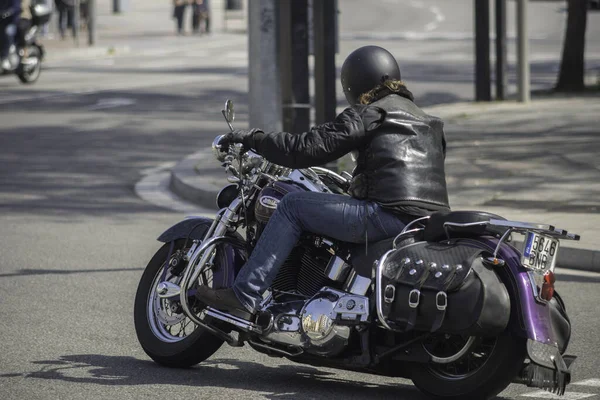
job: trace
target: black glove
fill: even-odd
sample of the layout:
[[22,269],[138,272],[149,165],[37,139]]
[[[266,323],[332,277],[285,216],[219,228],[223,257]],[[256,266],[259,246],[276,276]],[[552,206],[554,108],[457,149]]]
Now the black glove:
[[219,141],[219,145],[224,148],[228,148],[230,146],[235,143],[242,143],[245,149],[249,149],[253,148],[254,142],[253,135],[258,132],[263,132],[256,128],[248,130],[238,129],[228,133],[224,135],[222,139]]

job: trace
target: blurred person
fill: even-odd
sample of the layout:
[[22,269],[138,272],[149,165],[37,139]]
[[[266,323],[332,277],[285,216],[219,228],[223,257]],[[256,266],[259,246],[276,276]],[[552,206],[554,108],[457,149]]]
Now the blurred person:
[[185,9],[187,5],[186,0],[173,0],[173,4],[174,8],[173,12],[173,16],[176,20],[176,27],[178,35],[184,35],[184,19]]
[[14,51],[13,47],[17,29],[16,23],[18,20],[20,13],[20,0],[0,0],[0,70],[12,70],[13,68],[11,63],[9,60],[9,52]]
[[77,24],[75,20],[75,11],[74,13],[75,5],[75,0],[55,0],[56,8],[59,16],[58,21],[58,27],[61,39],[65,39],[67,27],[72,27],[72,34],[74,38],[76,35]]
[[21,13],[19,18],[17,22],[17,44],[21,47],[25,48],[25,37],[28,31],[32,25],[32,17],[31,8],[32,4],[31,0],[21,0]]
[[204,33],[209,33],[210,21],[210,16],[208,4],[208,0],[191,0],[192,8],[192,31],[195,33],[200,33],[200,28],[203,22],[204,26]]

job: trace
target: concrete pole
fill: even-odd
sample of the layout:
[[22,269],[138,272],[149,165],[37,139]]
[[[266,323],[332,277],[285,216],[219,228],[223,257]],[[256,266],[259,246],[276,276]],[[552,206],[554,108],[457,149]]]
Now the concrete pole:
[[277,22],[278,18],[277,0],[249,0],[249,25],[248,29],[249,46],[249,101],[250,127],[262,129],[266,131],[280,131],[282,127],[282,114],[278,48],[278,42],[277,38],[278,32]]
[[528,0],[517,0],[517,38],[518,68],[517,72],[518,76],[518,98],[520,102],[526,103],[530,101],[530,76],[529,53],[529,47],[527,33],[527,20]]
[[491,76],[490,53],[490,37],[489,33],[490,27],[490,17],[489,0],[474,0],[474,13],[475,21],[474,20],[475,31],[475,101],[491,101]]
[[79,47],[79,43],[80,20],[81,15],[80,14],[80,0],[75,0],[74,5],[73,22],[72,20],[73,25],[74,39],[75,42],[77,47]]
[[91,46],[95,45],[96,39],[96,0],[89,0],[87,5],[88,9],[88,19],[87,23],[88,35],[88,45]]
[[506,76],[507,62],[506,31],[506,0],[495,0],[496,34],[496,82],[495,80],[496,88],[496,100],[504,100],[506,96],[507,78]]
[[313,13],[313,35],[314,41],[313,45],[314,55],[315,107],[316,124],[321,124],[331,121],[335,118],[337,101],[336,96],[336,67],[335,63],[336,45],[336,32],[337,5],[335,0],[315,0],[312,5]]

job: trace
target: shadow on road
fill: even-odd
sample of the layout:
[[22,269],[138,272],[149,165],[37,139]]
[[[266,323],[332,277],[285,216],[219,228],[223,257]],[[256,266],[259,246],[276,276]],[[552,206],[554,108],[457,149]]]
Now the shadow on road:
[[269,399],[288,400],[296,400],[304,398],[314,398],[315,392],[337,398],[372,399],[374,395],[381,399],[400,399],[423,400],[428,399],[413,386],[404,384],[393,385],[368,383],[344,379],[338,374],[302,365],[280,365],[272,367],[252,362],[227,359],[219,359],[209,360],[195,367],[185,370],[160,367],[152,362],[124,356],[109,356],[89,354],[63,356],[58,360],[45,360],[32,363],[41,366],[40,370],[22,374],[6,374],[0,376],[6,378],[19,376],[42,379],[55,380],[86,384],[139,386],[140,385],[177,385],[199,387],[219,387],[257,392]]
[[141,271],[145,269],[141,268],[101,268],[99,269],[80,269],[72,270],[74,269],[66,270],[42,269],[21,269],[13,272],[0,274],[0,277],[32,276],[33,275],[58,275],[71,274],[88,273],[109,272],[113,273],[114,272]]
[[[318,393],[319,397],[363,399],[373,399],[376,395],[377,399],[414,400],[425,400],[429,399],[411,384],[383,384],[344,379],[341,374],[303,365],[284,365],[268,366],[258,363],[228,359],[212,359],[189,369],[175,369],[162,367],[150,361],[142,360],[126,356],[108,356],[91,354],[61,356],[59,360],[46,360],[32,362],[41,366],[41,370],[22,374],[3,374],[0,378],[18,377],[45,379],[87,384],[135,386],[140,385],[177,385],[197,387],[218,387],[256,392],[268,399],[293,400],[312,398]],[[505,397],[496,397],[495,400],[501,400]]]

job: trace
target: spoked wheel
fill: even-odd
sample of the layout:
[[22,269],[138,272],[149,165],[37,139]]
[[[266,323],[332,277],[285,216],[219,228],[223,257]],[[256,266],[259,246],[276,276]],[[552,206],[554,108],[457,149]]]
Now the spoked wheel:
[[[177,367],[188,367],[196,364],[206,359],[219,349],[223,341],[212,334],[199,327],[185,315],[181,306],[178,295],[166,298],[159,297],[157,289],[160,284],[167,285],[171,283],[179,285],[183,276],[172,264],[171,260],[166,259],[169,253],[170,244],[167,243],[155,254],[143,273],[136,296],[134,307],[134,322],[139,342],[146,353],[155,361],[166,366]],[[191,293],[188,301],[191,310],[196,314],[200,313],[204,307]],[[215,285],[219,286],[219,282],[215,282],[213,274],[209,271],[201,275],[201,283],[211,287]],[[177,240],[174,245],[173,254],[187,251],[184,247],[184,240]],[[223,262],[223,258],[217,249],[215,259],[216,263]]]
[[423,343],[425,350],[432,356],[432,362],[426,365],[418,365],[414,367],[412,379],[415,384],[420,390],[434,398],[450,400],[459,399],[490,399],[507,387],[523,365],[526,350],[524,339],[507,336],[491,337],[481,337],[439,334],[431,337]]
[[42,59],[42,54],[40,50],[37,46],[31,46],[27,48],[28,54],[26,58],[22,60],[21,64],[17,67],[17,75],[19,79],[22,83],[29,84],[34,83],[39,77],[41,73]]

